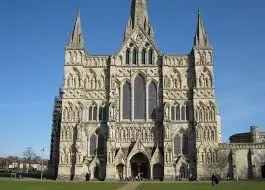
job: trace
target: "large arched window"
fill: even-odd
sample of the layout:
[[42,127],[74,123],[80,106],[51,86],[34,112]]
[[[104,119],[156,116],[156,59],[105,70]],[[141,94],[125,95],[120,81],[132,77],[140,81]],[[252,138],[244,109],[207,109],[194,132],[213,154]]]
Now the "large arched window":
[[92,155],[96,154],[97,146],[97,136],[94,134],[93,134],[90,139],[90,154]]
[[136,65],[137,65],[138,61],[138,51],[139,50],[135,49],[133,51],[133,64]]
[[174,138],[174,154],[177,155],[181,154],[181,150],[183,149],[181,149],[182,145],[181,146],[182,143],[181,138],[182,140],[181,135],[177,134]]
[[149,53],[149,64],[152,65],[153,63],[153,51],[154,50],[150,49],[148,55]]
[[142,52],[142,64],[145,65],[146,63],[146,49],[143,49]]
[[156,115],[157,101],[157,88],[155,83],[153,82],[151,82],[150,86],[149,84],[148,93],[148,101],[149,99],[148,104],[149,109],[148,111],[149,119],[156,119]]
[[126,52],[126,64],[129,65],[130,63],[130,49],[127,49]]
[[123,119],[130,119],[131,117],[131,88],[129,83],[127,82],[126,82],[123,87]]
[[135,80],[134,83],[134,119],[145,119],[146,107],[146,95],[145,80],[142,75],[138,75]]

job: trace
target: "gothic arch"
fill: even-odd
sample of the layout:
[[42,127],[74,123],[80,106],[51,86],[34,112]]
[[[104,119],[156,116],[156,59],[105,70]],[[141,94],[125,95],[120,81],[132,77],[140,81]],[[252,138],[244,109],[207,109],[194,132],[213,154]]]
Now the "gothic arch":
[[142,71],[138,71],[138,72],[133,73],[131,79],[132,82],[134,82],[138,76],[141,76],[144,80],[146,85],[148,80],[147,81],[147,77],[146,74]]
[[88,104],[88,120],[91,121],[97,121],[98,117],[98,107],[97,103],[93,101],[89,106]]
[[154,51],[151,47],[148,52],[148,64],[151,65],[155,65],[154,62]]
[[105,84],[104,85],[105,80],[105,76],[103,74],[99,77],[98,82],[98,88],[100,89],[104,88]]
[[129,48],[127,48],[125,55],[126,53],[125,57],[126,55],[126,63],[124,64],[129,65],[130,65],[130,55],[131,53]]
[[134,81],[134,104],[133,102],[134,108],[134,118],[137,119],[145,119],[146,117],[146,81],[143,74],[138,74]]
[[96,89],[97,87],[96,80],[97,82],[97,76],[94,70],[93,69],[89,69],[89,80],[90,78],[89,85],[90,83],[89,89]]
[[138,65],[138,57],[139,53],[138,55],[138,49],[136,48],[134,48],[133,53],[133,57],[132,64],[134,65]]
[[131,151],[127,158],[127,163],[126,163],[129,168],[129,164],[131,160],[133,157],[134,156],[139,153],[141,153],[146,156],[150,164],[150,162],[151,158],[147,152],[144,150],[142,149],[138,150],[140,149]]
[[215,121],[216,117],[216,108],[215,104],[211,101],[209,103],[209,120],[211,121]]
[[152,80],[148,86],[148,118],[151,119],[156,119],[156,111],[158,102],[157,101],[158,97],[157,88],[157,84],[153,81]]
[[75,67],[73,67],[73,73],[74,71],[73,80],[74,86],[75,88],[79,88],[81,85],[81,75],[79,70]]
[[180,119],[184,121],[185,119],[186,121],[186,106],[185,105],[181,105],[180,112]]
[[72,88],[73,86],[73,76],[70,72],[70,74],[68,74],[66,82],[68,84],[66,85],[68,88]]
[[146,65],[146,49],[144,48],[143,47],[141,61],[142,61],[142,65]]
[[89,89],[90,87],[90,78],[86,73],[86,75],[83,82],[84,88]]
[[199,102],[198,110],[199,108],[198,113],[198,120],[200,121],[204,121],[205,119],[205,104],[201,102]]
[[132,107],[131,99],[131,95],[132,91],[131,90],[131,86],[129,82],[130,81],[125,81],[125,83],[123,85],[122,89],[122,93],[123,99],[122,97],[123,103],[123,111],[122,116],[123,114],[123,119],[130,119],[131,117],[131,105]]

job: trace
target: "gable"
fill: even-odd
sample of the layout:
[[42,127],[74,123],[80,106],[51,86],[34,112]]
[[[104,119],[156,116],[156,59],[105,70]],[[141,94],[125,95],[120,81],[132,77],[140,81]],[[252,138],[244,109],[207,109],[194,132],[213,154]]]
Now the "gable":
[[124,41],[121,47],[115,54],[115,56],[118,56],[123,53],[129,48],[134,48],[132,47],[141,48],[152,48],[154,51],[156,55],[161,55],[161,53],[159,49],[152,38],[144,31],[139,27],[135,27],[133,31],[131,33]]

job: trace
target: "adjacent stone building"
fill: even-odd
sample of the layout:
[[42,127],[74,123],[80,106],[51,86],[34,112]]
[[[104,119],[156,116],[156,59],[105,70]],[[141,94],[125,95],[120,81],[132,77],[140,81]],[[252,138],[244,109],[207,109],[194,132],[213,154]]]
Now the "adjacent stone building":
[[[198,23],[190,53],[182,55],[169,55],[160,51],[155,42],[152,25],[148,16],[146,0],[132,0],[130,16],[125,30],[123,43],[120,48],[115,54],[106,56],[98,55],[90,55],[84,45],[84,39],[81,26],[80,12],[78,12],[73,31],[65,50],[64,85],[60,90],[60,94],[55,100],[50,162],[49,171],[59,179],[63,178],[77,180],[84,180],[87,173],[91,174],[91,179],[119,179],[138,175],[139,172],[143,173],[143,177],[149,179],[172,179],[193,177],[202,178],[208,177],[213,172],[217,172],[225,177],[230,176],[234,178],[238,176],[243,178],[252,177],[261,178],[264,162],[265,144],[257,141],[246,143],[221,144],[221,119],[217,109],[214,82],[213,61],[213,50],[203,25],[201,14],[198,12]],[[246,173],[245,168],[249,168],[249,174]]]

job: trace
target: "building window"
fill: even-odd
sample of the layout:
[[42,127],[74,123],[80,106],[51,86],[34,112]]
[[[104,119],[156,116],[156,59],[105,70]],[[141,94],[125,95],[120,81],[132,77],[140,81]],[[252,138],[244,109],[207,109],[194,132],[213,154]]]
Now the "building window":
[[146,115],[146,95],[145,80],[142,75],[138,75],[135,80],[134,83],[134,119],[145,119]]
[[89,113],[88,120],[91,121],[97,121],[98,117],[97,109],[97,105],[93,103],[89,108]]
[[142,52],[142,64],[145,65],[146,63],[146,49],[143,49]]
[[148,96],[149,102],[148,100],[149,112],[148,110],[149,115],[149,119],[156,119],[156,115],[157,101],[157,88],[155,83],[153,82],[149,85],[148,92]]
[[126,82],[123,87],[123,119],[130,119],[131,117],[131,88],[129,83],[127,82]]
[[180,119],[180,106],[178,104],[176,107],[176,114],[175,112],[176,116],[176,120],[179,121]]
[[149,64],[152,65],[153,63],[153,50],[151,48],[149,51]]
[[93,121],[96,121],[97,119],[97,106],[94,106],[93,111]]
[[135,49],[133,51],[133,64],[136,65],[137,65],[138,61],[138,51],[139,50]]
[[185,116],[186,112],[185,106],[182,106],[181,109],[181,120],[186,120]]
[[126,64],[129,65],[130,63],[130,49],[127,49],[126,52]]

